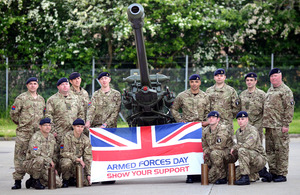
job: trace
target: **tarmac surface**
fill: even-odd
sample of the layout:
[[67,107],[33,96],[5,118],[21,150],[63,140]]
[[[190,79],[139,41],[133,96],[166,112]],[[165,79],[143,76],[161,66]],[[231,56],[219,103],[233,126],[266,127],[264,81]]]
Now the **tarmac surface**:
[[18,190],[11,190],[11,187],[14,183],[12,176],[14,169],[13,161],[14,141],[0,141],[0,195],[15,194],[21,195],[47,194],[61,194],[65,195],[70,194],[74,195],[77,194],[88,194],[90,195],[95,194],[99,195],[112,194],[124,195],[123,194],[137,195],[144,194],[142,195],[168,194],[173,195],[180,194],[184,194],[219,195],[217,194],[228,195],[233,195],[237,194],[242,195],[251,194],[276,195],[278,194],[283,195],[287,194],[289,195],[300,194],[300,137],[292,137],[290,141],[289,173],[287,176],[288,181],[281,183],[265,183],[260,181],[254,182],[247,186],[216,185],[210,184],[206,186],[202,186],[201,183],[186,184],[185,182],[186,176],[165,177],[134,180],[128,180],[118,181],[114,184],[110,185],[98,184],[94,184],[89,187],[79,188],[73,187],[51,190],[46,189],[42,190],[28,189],[25,188],[25,182],[29,177],[27,174],[22,181],[22,189]]

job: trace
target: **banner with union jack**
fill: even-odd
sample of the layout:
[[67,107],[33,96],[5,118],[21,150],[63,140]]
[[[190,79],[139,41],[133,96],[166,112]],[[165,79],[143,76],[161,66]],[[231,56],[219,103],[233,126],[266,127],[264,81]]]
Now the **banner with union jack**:
[[189,123],[178,123],[154,126],[150,126],[123,128],[90,128],[90,137],[93,156],[91,182],[129,179],[178,175],[186,175],[201,174],[201,165],[203,162],[203,154],[201,138],[202,138],[202,127],[201,123],[195,122]]

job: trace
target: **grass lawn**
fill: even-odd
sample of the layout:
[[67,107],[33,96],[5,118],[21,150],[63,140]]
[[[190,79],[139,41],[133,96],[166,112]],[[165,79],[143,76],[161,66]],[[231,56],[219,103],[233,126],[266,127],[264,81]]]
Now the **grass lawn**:
[[[15,130],[17,126],[9,119],[6,119],[0,118],[0,137],[15,137],[16,135]],[[300,112],[296,112],[294,115],[294,117],[293,121],[290,125],[289,133],[292,134],[300,134]],[[122,122],[118,122],[118,127],[128,127],[127,123]],[[238,125],[236,119],[234,121],[234,129],[236,130],[238,129]]]

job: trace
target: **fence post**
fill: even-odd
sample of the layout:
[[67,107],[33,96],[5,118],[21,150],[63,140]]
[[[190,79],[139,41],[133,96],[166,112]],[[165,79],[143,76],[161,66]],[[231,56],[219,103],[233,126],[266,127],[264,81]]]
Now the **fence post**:
[[187,90],[188,76],[188,55],[186,55],[186,62],[185,75],[185,90]]
[[273,69],[274,65],[274,54],[272,52],[271,57],[271,71]]
[[92,64],[92,95],[93,95],[95,88],[95,81],[94,83],[95,77],[95,59],[93,55]]
[[228,55],[226,53],[226,72],[228,70],[229,64]]
[[[8,64],[8,57],[6,57],[6,111],[8,110],[8,67],[9,69]],[[9,112],[6,112],[6,118],[7,116],[8,118],[7,113]]]

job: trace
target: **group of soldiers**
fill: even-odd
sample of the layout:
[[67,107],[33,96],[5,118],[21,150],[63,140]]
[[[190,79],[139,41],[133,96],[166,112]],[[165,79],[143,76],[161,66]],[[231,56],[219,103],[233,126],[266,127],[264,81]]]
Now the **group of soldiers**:
[[[15,183],[12,189],[21,189],[21,181],[27,172],[31,177],[25,182],[26,188],[44,189],[48,184],[48,169],[51,167],[56,169],[56,187],[66,187],[76,185],[76,166],[81,165],[84,170],[84,177],[83,184],[86,186],[92,185],[90,180],[92,156],[91,146],[88,136],[88,128],[93,127],[112,128],[117,126],[117,120],[121,105],[121,95],[118,91],[111,89],[109,84],[111,80],[109,72],[103,72],[99,74],[98,79],[102,88],[95,92],[90,102],[88,92],[81,87],[81,75],[77,72],[73,72],[68,78],[62,78],[57,81],[57,86],[58,92],[51,96],[45,104],[45,100],[37,92],[39,86],[37,78],[32,77],[27,80],[26,85],[28,90],[17,97],[10,112],[11,119],[17,125],[14,158],[15,171],[13,175]],[[72,84],[71,88],[69,82]]]
[[[226,75],[224,69],[219,69],[214,72],[214,76],[215,84],[207,89],[206,92],[200,91],[201,81],[200,75],[195,74],[189,77],[190,88],[177,96],[171,108],[171,112],[177,122],[202,122],[203,129],[202,134],[202,142],[204,162],[208,165],[209,169],[208,179],[210,183],[219,184],[227,184],[228,163],[240,162],[236,172],[236,185],[248,185],[262,177],[262,182],[283,182],[287,181],[289,149],[289,134],[288,136],[289,125],[292,121],[294,110],[294,101],[293,94],[289,87],[285,85],[282,79],[282,73],[280,69],[274,68],[269,73],[270,81],[272,85],[266,93],[256,87],[257,81],[257,75],[253,72],[248,73],[245,77],[247,88],[238,96],[236,90],[225,83]],[[235,116],[240,127],[236,132],[237,143],[234,142],[233,135],[234,135],[233,122]],[[188,175],[186,183],[192,183],[199,180],[199,176],[192,175]],[[265,150],[262,145],[263,139],[263,128],[265,128]],[[266,168],[266,162],[269,167],[269,173]],[[182,109],[182,115],[178,112]]]
[[[245,78],[247,89],[238,96],[236,91],[225,83],[226,76],[224,69],[217,69],[214,74],[215,84],[204,92],[200,90],[201,82],[200,75],[195,74],[189,77],[190,88],[177,96],[171,108],[171,112],[176,122],[201,122],[204,128],[202,135],[204,161],[209,165],[209,182],[217,184],[227,183],[227,163],[239,161],[236,184],[244,185],[263,177],[263,181],[269,181],[279,182],[286,181],[289,145],[288,126],[292,121],[294,105],[293,95],[291,91],[282,81],[282,72],[276,68],[271,70],[269,75],[272,86],[266,94],[261,90],[256,88],[257,78],[256,73],[248,73]],[[111,78],[109,72],[101,72],[97,78],[101,85],[100,89],[94,93],[90,101],[87,91],[81,87],[81,74],[74,71],[68,78],[60,78],[57,83],[58,92],[50,97],[45,104],[45,100],[37,92],[39,86],[37,78],[33,77],[27,80],[26,85],[28,90],[17,97],[10,112],[11,119],[17,124],[14,158],[15,171],[13,175],[15,182],[11,189],[21,189],[21,181],[27,172],[31,177],[26,181],[26,188],[44,189],[48,184],[48,167],[56,168],[56,187],[64,187],[73,186],[76,182],[76,166],[81,165],[84,170],[84,185],[91,185],[90,179],[92,155],[90,142],[87,136],[90,127],[111,128],[117,127],[117,121],[121,106],[121,93],[110,87]],[[234,143],[233,138],[234,133],[233,122],[235,116],[240,127],[237,131],[237,143]],[[266,128],[266,153],[262,146],[263,128]],[[191,183],[197,180],[200,176],[188,175],[186,182]],[[265,169],[268,161],[270,173]],[[114,183],[113,180],[106,183]]]

